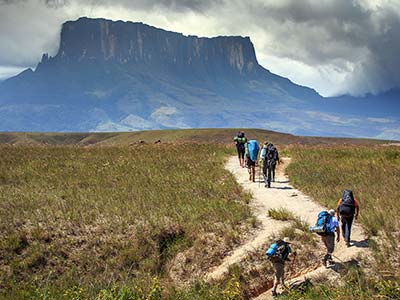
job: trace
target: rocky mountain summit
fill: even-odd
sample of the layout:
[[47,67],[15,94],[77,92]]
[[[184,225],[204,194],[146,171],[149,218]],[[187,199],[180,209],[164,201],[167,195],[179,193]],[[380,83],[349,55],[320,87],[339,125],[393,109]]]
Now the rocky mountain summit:
[[[356,108],[344,113],[340,106],[346,101],[355,101],[338,98],[328,101],[309,88],[300,86],[283,77],[271,73],[257,62],[254,47],[249,37],[232,36],[206,37],[188,36],[156,28],[145,24],[101,19],[80,18],[63,24],[61,28],[59,50],[53,58],[45,53],[34,71],[29,69],[12,78],[0,83],[0,131],[123,131],[151,129],[201,127],[259,127],[300,134],[356,136],[380,136],[382,129],[371,131],[360,118],[356,120],[353,114],[359,114]],[[371,100],[363,117],[379,118],[387,117],[388,112],[378,106]]]
[[44,64],[78,62],[110,62],[128,66],[132,68],[149,67],[155,70],[171,71],[178,74],[190,71],[209,76],[227,72],[242,74],[253,74],[260,69],[256,59],[253,45],[248,37],[227,37],[201,38],[194,36],[184,36],[178,33],[165,31],[145,24],[119,21],[115,22],[103,19],[96,19],[80,18],[79,20],[65,23],[62,28],[61,35],[60,49],[55,57],[43,60]]

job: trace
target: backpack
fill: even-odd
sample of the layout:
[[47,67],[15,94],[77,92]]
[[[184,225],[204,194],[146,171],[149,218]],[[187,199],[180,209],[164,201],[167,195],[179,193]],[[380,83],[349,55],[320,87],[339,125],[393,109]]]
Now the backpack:
[[332,233],[331,229],[329,225],[332,217],[327,211],[321,211],[318,215],[316,225],[309,228],[310,232],[314,232],[320,235],[327,235],[331,233]]
[[233,138],[235,139],[233,139],[236,144],[245,144],[247,142],[247,138],[245,136],[244,138],[244,133],[240,134],[238,134],[238,135]]
[[250,158],[252,161],[256,161],[257,159],[259,148],[259,146],[256,140],[249,140],[247,146],[248,144],[248,151]]
[[339,206],[339,214],[343,216],[351,216],[355,214],[355,203],[353,194],[351,190],[344,190],[342,196],[342,200]]
[[271,144],[271,145],[268,146],[266,156],[267,160],[270,161],[276,162],[278,159],[278,152],[275,146]]
[[288,257],[290,250],[288,243],[284,242],[284,241],[280,239],[272,243],[268,249],[265,254],[271,262],[276,263],[274,262],[279,262],[283,263],[284,261],[288,260]]

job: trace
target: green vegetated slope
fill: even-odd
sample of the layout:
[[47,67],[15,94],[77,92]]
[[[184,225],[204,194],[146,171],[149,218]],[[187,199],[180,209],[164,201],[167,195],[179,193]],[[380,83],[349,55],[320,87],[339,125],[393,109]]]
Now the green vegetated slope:
[[287,169],[290,179],[295,186],[326,206],[335,208],[343,190],[352,189],[360,204],[360,213],[359,220],[370,236],[369,244],[374,254],[374,261],[366,277],[360,274],[361,270],[350,274],[349,283],[344,289],[325,291],[320,290],[312,297],[312,292],[307,296],[311,299],[325,294],[327,298],[342,299],[355,299],[379,297],[386,299],[398,299],[400,295],[400,242],[400,221],[399,217],[400,205],[400,148],[374,145],[367,146],[317,146],[311,147],[297,146],[288,148],[293,160]]
[[[17,146],[0,146],[0,291],[0,299],[93,299],[100,296],[104,289],[111,293],[113,283],[135,289],[140,300],[159,292],[160,287],[169,291],[168,274],[172,259],[180,252],[186,258],[179,268],[189,278],[218,263],[225,252],[240,240],[240,234],[251,221],[249,209],[246,204],[250,196],[242,191],[230,173],[223,169],[223,163],[230,150],[223,146],[186,144],[182,145],[136,145],[131,147]],[[185,269],[193,268],[198,273],[192,274]]]
[[[223,256],[240,241],[243,235],[254,222],[247,205],[250,198],[236,183],[232,175],[223,168],[224,159],[233,154],[232,138],[238,129],[193,129],[123,133],[80,133],[74,134],[46,133],[0,133],[0,142],[0,164],[0,299],[221,299],[241,299],[247,294],[239,274],[215,286],[199,282],[182,287],[180,283],[199,278],[209,267],[217,265]],[[245,129],[246,137],[275,142],[283,154],[290,154],[294,159],[288,170],[294,185],[327,205],[334,206],[343,188],[352,188],[360,199],[362,210],[360,219],[371,235],[386,232],[388,242],[380,246],[376,242],[376,262],[371,271],[376,277],[370,282],[362,276],[360,269],[348,273],[349,284],[345,290],[327,290],[320,286],[308,291],[308,297],[331,299],[357,299],[374,295],[389,295],[396,292],[395,280],[387,281],[383,274],[398,278],[398,229],[398,219],[395,214],[398,210],[399,188],[399,148],[377,145],[385,142],[360,139],[302,137],[255,129]],[[298,300],[298,293],[287,296]],[[152,144],[160,139],[162,144]]]
[[328,144],[345,144],[343,143],[356,144],[385,143],[385,141],[379,140],[361,139],[316,137],[298,136],[266,130],[259,129],[228,129],[220,128],[218,129],[196,129],[174,130],[160,130],[131,132],[113,133],[18,133],[8,132],[0,133],[0,144],[40,144],[63,145],[67,144],[78,145],[125,145],[142,142],[147,143],[153,143],[157,141],[172,143],[173,142],[190,142],[207,143],[228,144],[232,143],[232,139],[238,130],[244,131],[248,139],[256,139],[261,143],[265,141],[271,141],[280,145],[297,144],[315,145]]

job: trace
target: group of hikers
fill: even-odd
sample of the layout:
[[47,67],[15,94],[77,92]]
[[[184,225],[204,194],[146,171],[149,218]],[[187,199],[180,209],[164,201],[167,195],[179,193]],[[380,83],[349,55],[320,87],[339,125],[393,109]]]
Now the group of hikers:
[[[335,209],[330,209],[326,211],[321,211],[316,217],[316,222],[315,226],[311,226],[309,230],[320,235],[321,240],[326,249],[326,252],[322,259],[323,265],[328,268],[334,266],[334,263],[332,255],[335,247],[335,240],[339,243],[341,234],[348,248],[351,246],[351,231],[353,220],[358,218],[359,212],[359,205],[358,201],[354,196],[352,190],[344,190],[342,196],[339,200]],[[275,270],[275,275],[272,290],[272,296],[276,296],[279,283],[285,286],[284,279],[284,268],[287,261],[295,262],[297,253],[291,249],[289,238],[285,238],[276,240],[265,253],[272,263]],[[239,131],[234,140],[238,154],[240,167],[248,167],[249,179],[254,182],[255,180],[255,168],[259,149],[257,141],[253,140],[248,141],[243,132]],[[260,157],[260,166],[262,163],[265,187],[271,187],[271,179],[274,183],[276,163],[279,163],[279,155],[277,149],[272,143],[264,142]]]
[[[249,180],[255,183],[255,170],[258,160],[258,156],[260,148],[256,140],[247,140],[243,131],[239,131],[233,139],[235,143],[238,155],[239,163],[242,168],[247,167],[249,174]],[[271,181],[274,182],[275,180],[275,171],[277,163],[279,163],[279,154],[277,148],[270,142],[265,141],[261,150],[259,161],[260,167],[262,164],[262,170],[265,186],[265,187],[270,188],[271,186]]]

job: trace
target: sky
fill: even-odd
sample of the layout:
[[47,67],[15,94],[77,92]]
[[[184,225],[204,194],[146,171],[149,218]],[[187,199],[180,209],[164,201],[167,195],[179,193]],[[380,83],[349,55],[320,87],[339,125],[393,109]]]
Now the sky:
[[63,22],[85,16],[146,23],[160,28],[185,34],[209,37],[221,35],[234,35],[249,36],[254,45],[259,63],[264,67],[274,73],[291,79],[295,83],[313,88],[323,96],[347,94],[358,96],[368,93],[376,94],[400,86],[400,0],[201,0],[4,0],[0,0],[0,80],[12,76],[29,67],[35,68],[43,53],[56,54],[59,46],[59,35]]

